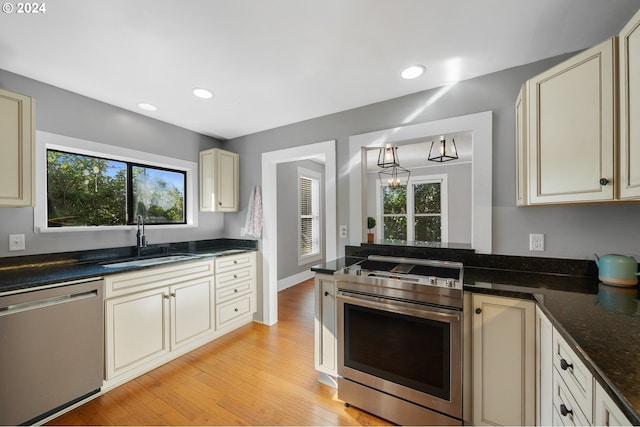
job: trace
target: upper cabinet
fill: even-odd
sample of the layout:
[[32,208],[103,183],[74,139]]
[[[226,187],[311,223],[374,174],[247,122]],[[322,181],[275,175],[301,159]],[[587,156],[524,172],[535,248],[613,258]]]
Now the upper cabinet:
[[609,202],[640,198],[640,122],[629,120],[640,113],[640,11],[625,27],[620,34],[565,61],[531,79],[524,84],[516,102],[516,115],[517,187],[516,202],[518,206],[532,205]]
[[619,106],[620,118],[620,198],[640,198],[640,119],[640,60],[640,10],[634,17],[622,30],[619,35],[619,68],[620,102]]
[[33,165],[34,159],[34,101],[30,97],[6,91],[0,89],[0,207],[22,207],[33,206],[33,180],[32,176],[34,169]]
[[211,212],[234,212],[238,210],[239,176],[239,155],[237,154],[216,148],[200,152],[199,162],[200,176],[200,210]]
[[613,200],[615,124],[615,76],[614,49],[615,39],[611,39],[585,51],[529,80],[527,133],[528,137],[528,204],[564,203]]

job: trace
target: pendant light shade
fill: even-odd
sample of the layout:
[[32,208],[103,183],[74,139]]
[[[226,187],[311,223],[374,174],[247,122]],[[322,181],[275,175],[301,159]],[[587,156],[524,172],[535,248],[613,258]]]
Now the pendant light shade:
[[380,149],[377,164],[380,168],[384,168],[395,167],[399,166],[399,162],[397,152],[397,147],[391,146],[391,144],[386,144],[385,147]]
[[437,145],[433,140],[430,148],[428,158],[429,161],[439,162],[443,162],[458,159],[458,154],[454,137],[450,145],[447,145],[446,140],[443,135],[440,137],[440,141]]

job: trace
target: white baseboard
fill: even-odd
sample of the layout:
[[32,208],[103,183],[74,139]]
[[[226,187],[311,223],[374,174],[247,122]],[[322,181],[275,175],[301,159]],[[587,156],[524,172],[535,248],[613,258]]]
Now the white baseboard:
[[278,292],[288,288],[297,284],[304,281],[314,277],[314,272],[310,270],[305,271],[301,272],[283,279],[278,280],[277,284],[277,288]]

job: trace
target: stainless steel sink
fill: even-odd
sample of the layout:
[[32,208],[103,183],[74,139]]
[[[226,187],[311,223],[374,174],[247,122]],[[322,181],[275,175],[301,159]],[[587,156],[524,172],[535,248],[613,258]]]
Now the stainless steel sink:
[[133,260],[117,262],[102,264],[103,268],[112,268],[135,267],[148,266],[162,264],[177,261],[183,260],[192,259],[196,257],[195,255],[182,254],[180,255],[173,255],[163,256],[152,258],[148,258]]

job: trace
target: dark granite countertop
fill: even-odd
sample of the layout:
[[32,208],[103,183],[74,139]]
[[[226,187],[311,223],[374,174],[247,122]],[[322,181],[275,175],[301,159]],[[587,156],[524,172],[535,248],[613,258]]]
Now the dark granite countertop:
[[[599,284],[598,277],[485,268],[471,266],[464,269],[464,291],[534,300],[603,386],[609,392],[632,423],[640,425],[640,317],[638,287],[620,288]],[[363,258],[346,257],[315,266],[311,270],[319,273],[330,274],[339,269],[357,262]]]
[[160,265],[168,265],[168,263],[144,266],[122,266],[106,268],[102,264],[145,258],[149,258],[179,254],[188,254],[192,256],[175,262],[184,262],[212,257],[228,255],[245,251],[257,251],[257,241],[251,240],[227,239],[215,239],[201,241],[151,245],[138,257],[136,247],[104,249],[88,251],[0,258],[0,295],[25,291],[44,286],[92,278],[103,277],[107,275],[154,267]]

